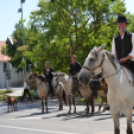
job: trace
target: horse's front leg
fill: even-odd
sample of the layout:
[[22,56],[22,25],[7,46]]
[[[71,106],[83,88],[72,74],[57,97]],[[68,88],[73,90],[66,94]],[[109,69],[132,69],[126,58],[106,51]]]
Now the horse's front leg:
[[126,114],[127,122],[127,131],[126,129],[127,134],[133,134],[132,127],[132,113],[130,109],[130,112]]
[[48,107],[47,98],[46,96],[45,100],[46,112],[48,112]]
[[94,114],[94,99],[92,97],[91,104],[92,109],[91,114]]
[[11,104],[11,112],[13,112],[13,104]]
[[75,96],[73,96],[72,100],[73,98],[74,109],[74,113],[76,113],[76,109],[75,100]]
[[8,109],[7,114],[9,111],[9,104],[7,102]]
[[87,106],[86,110],[87,112],[85,113],[89,114],[89,101],[87,101]]
[[100,105],[98,110],[100,111],[102,106],[104,102],[103,98],[102,101]]
[[112,114],[113,119],[114,123],[114,134],[120,134],[120,127],[119,118],[119,114],[114,115]]

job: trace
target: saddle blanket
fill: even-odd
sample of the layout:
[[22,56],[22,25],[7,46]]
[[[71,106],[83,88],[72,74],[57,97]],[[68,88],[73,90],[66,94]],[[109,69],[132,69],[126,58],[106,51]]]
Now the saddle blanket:
[[134,74],[128,69],[124,66],[122,66],[122,69],[125,73],[127,77],[129,82],[130,82],[133,87],[134,85]]

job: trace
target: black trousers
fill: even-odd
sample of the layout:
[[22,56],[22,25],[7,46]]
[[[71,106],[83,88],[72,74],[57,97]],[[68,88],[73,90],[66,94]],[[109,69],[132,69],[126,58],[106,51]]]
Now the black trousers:
[[91,87],[93,90],[93,94],[96,99],[97,97],[97,92],[100,87],[101,87],[101,83],[98,81],[91,81]]
[[32,100],[31,95],[29,91],[29,89],[24,89],[24,93],[21,100],[22,102],[26,94],[28,94],[31,100]]
[[50,93],[54,96],[54,92],[52,84],[51,85],[52,79],[47,79],[47,81],[49,85],[49,89]]

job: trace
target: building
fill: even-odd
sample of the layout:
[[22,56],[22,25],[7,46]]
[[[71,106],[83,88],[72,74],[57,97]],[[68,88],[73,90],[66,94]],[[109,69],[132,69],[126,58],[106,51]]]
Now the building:
[[[24,73],[22,72],[17,73],[16,71],[18,71],[14,68],[13,68],[11,64],[7,62],[7,64],[8,74],[10,75],[10,79],[8,81],[8,85],[12,87],[16,87],[21,86],[23,85],[24,77]],[[6,76],[4,70],[4,65],[3,65],[6,61],[5,59],[9,60],[11,58],[7,56],[2,54],[1,51],[2,47],[5,46],[6,46],[6,41],[0,41],[0,88],[5,88],[7,87],[7,83]]]

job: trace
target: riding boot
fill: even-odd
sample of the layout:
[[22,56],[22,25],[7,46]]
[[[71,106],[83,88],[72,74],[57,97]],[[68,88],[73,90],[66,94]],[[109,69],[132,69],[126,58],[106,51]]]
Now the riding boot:
[[110,110],[110,106],[109,105],[105,107],[106,110]]

